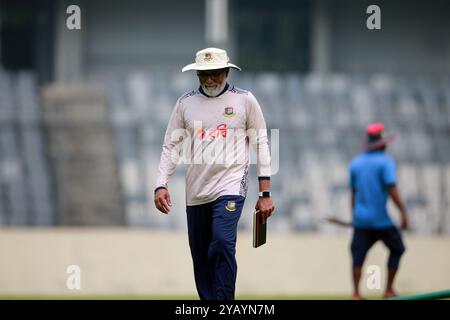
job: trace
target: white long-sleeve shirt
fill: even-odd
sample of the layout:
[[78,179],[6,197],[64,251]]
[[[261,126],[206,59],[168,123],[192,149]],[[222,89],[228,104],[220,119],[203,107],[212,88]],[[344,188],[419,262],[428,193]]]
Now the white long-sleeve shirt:
[[178,161],[187,163],[186,182],[186,199],[187,205],[198,205],[211,202],[223,195],[240,195],[245,197],[247,192],[247,179],[249,164],[249,144],[255,145],[257,158],[257,174],[259,178],[269,178],[271,174],[270,169],[270,157],[266,125],[260,105],[252,93],[229,85],[222,94],[216,97],[207,97],[198,89],[182,95],[177,101],[169,121],[164,140],[155,188],[168,186],[169,178],[175,170]]

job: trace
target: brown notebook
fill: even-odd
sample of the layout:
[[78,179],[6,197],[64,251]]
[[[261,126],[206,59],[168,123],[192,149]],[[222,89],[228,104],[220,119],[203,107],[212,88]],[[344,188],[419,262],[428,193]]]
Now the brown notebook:
[[263,223],[262,220],[262,215],[260,211],[259,210],[254,213],[253,218],[253,247],[256,248],[266,243],[266,239],[267,223]]

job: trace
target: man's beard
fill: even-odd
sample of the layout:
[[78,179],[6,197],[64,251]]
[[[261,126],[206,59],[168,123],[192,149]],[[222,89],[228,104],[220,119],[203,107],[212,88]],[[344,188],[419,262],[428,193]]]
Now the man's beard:
[[210,97],[215,97],[219,95],[222,92],[226,85],[226,79],[224,79],[224,81],[219,85],[212,86],[208,88],[204,85],[201,85],[202,89],[206,95],[207,95]]

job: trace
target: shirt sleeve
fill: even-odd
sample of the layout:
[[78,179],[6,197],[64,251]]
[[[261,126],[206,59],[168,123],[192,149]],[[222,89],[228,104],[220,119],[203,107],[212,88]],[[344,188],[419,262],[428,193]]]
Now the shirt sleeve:
[[396,174],[396,165],[394,160],[390,159],[387,160],[386,163],[383,168],[382,177],[384,185],[388,186],[390,185],[394,185],[397,183]]
[[268,142],[267,129],[265,120],[260,106],[253,94],[249,91],[247,105],[247,131],[250,143],[256,152],[257,160],[257,174],[259,178],[270,178],[271,174],[271,161]]
[[176,168],[179,157],[180,150],[179,150],[185,130],[182,111],[182,106],[179,100],[178,100],[172,112],[166,131],[162,148],[155,188],[162,187],[167,188],[170,176],[173,174]]
[[350,163],[349,170],[349,186],[351,190],[356,189],[356,178],[352,163],[351,165]]

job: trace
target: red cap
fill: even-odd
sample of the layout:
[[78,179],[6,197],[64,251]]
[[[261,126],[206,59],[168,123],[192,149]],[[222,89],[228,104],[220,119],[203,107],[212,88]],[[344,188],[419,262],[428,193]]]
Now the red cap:
[[369,125],[368,126],[366,129],[366,133],[370,135],[378,135],[382,133],[385,130],[384,125],[383,123],[373,123]]
[[367,126],[366,131],[366,141],[362,144],[364,144],[365,148],[369,150],[378,148],[383,147],[387,144],[393,142],[395,136],[390,135],[385,132],[385,128],[383,123],[372,123]]

